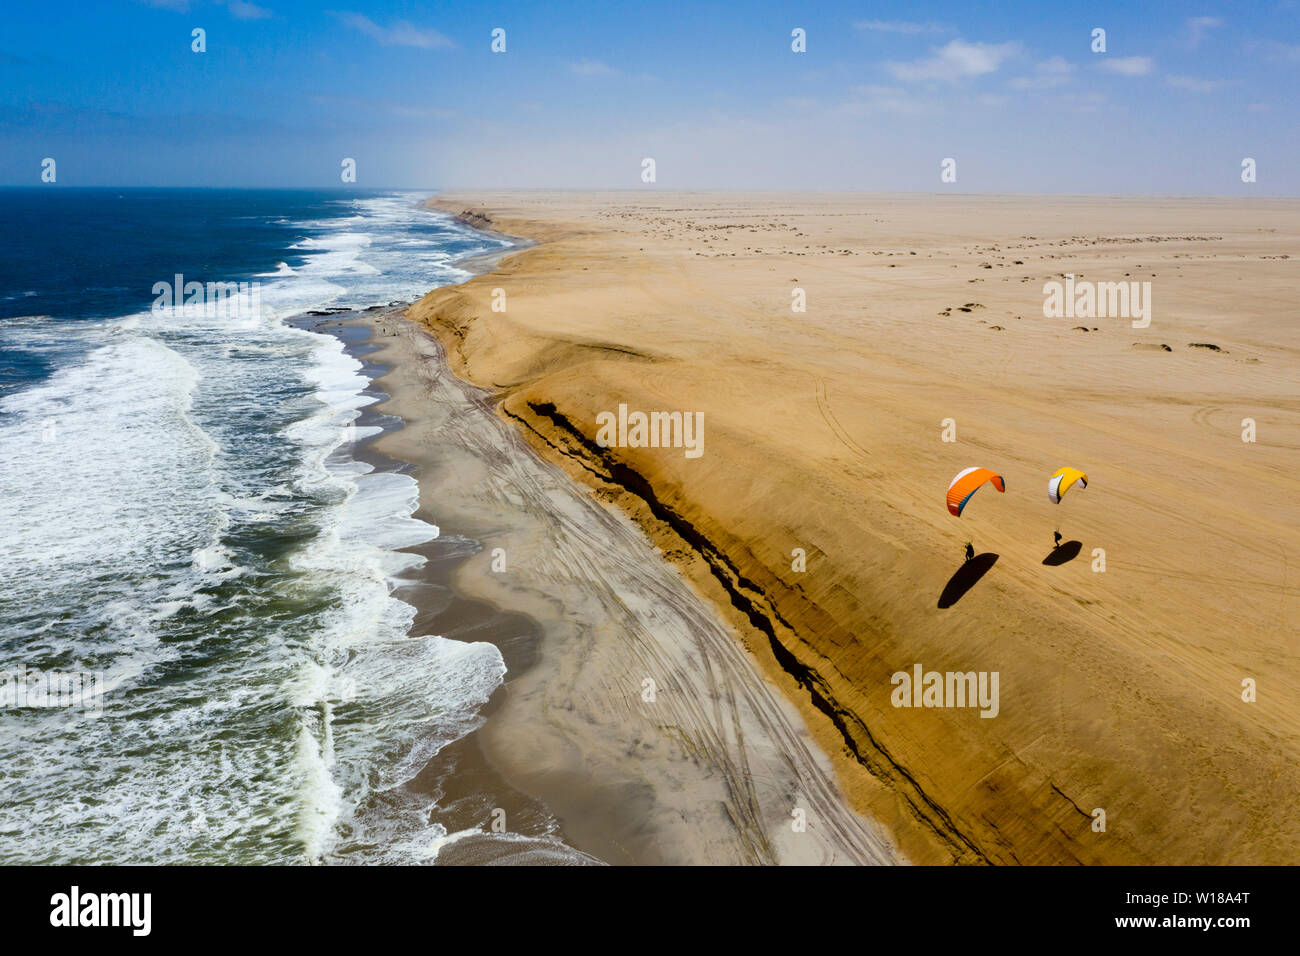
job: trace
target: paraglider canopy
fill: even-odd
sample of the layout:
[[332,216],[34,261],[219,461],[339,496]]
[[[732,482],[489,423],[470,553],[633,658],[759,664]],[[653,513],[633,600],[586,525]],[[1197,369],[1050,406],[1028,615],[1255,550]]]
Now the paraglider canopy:
[[973,467],[964,470],[956,475],[950,484],[946,497],[948,510],[955,516],[959,517],[973,494],[988,481],[1000,492],[1005,492],[1005,482],[1001,476],[987,468]]
[[1087,487],[1088,477],[1083,471],[1070,467],[1063,467],[1052,475],[1049,481],[1049,496],[1052,502],[1059,504],[1066,491],[1077,483],[1081,490]]

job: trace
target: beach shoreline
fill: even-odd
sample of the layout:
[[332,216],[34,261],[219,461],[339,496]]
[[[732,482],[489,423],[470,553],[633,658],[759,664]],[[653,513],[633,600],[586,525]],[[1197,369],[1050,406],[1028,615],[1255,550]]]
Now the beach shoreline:
[[[440,541],[473,541],[450,561],[429,550],[429,575],[394,593],[418,609],[412,633],[497,643],[507,664],[506,682],[485,709],[483,725],[453,746],[460,773],[439,783],[454,805],[480,788],[553,813],[564,843],[601,861],[619,864],[902,862],[879,828],[848,809],[834,789],[831,763],[811,746],[796,714],[744,659],[740,647],[628,522],[589,499],[580,487],[542,461],[492,412],[486,392],[454,379],[442,363],[441,347],[425,330],[400,318],[400,309],[325,317],[320,323],[366,332],[351,348],[377,373],[370,387],[383,398],[372,412],[402,421],[366,446],[414,474],[421,490],[417,517],[441,527]],[[471,834],[442,848],[439,863],[483,862],[484,844]],[[653,703],[644,700],[643,680],[650,674],[660,689]],[[802,833],[789,826],[796,805],[808,818]],[[462,602],[479,613],[448,613],[448,601]],[[553,862],[533,856],[503,862]],[[463,818],[466,830],[487,822]],[[505,804],[508,829],[516,810]],[[491,570],[500,553],[505,571]]]
[[[864,195],[517,192],[436,196],[431,207],[540,242],[487,277],[431,292],[407,313],[438,336],[457,376],[491,389],[496,410],[540,454],[629,515],[729,622],[763,672],[797,704],[855,809],[881,821],[913,862],[1151,863],[1283,862],[1300,836],[1276,811],[1289,787],[1268,759],[1300,726],[1296,708],[1279,699],[1239,706],[1241,678],[1260,671],[1285,688],[1300,685],[1279,644],[1296,606],[1283,555],[1298,543],[1273,512],[1300,425],[1285,400],[1286,356],[1296,354],[1295,330],[1277,322],[1283,260],[1300,252],[1292,201],[1220,202],[1043,197],[881,197]],[[1111,320],[1080,325],[1043,318],[1040,285],[1071,274],[1154,281],[1163,310],[1150,330]],[[890,674],[921,664],[943,670],[1000,671],[1006,698],[999,717],[891,707]],[[618,408],[704,410],[708,448],[697,463],[661,449],[598,447],[597,413]],[[956,527],[941,500],[953,472],[986,461],[1009,468],[1013,510],[988,501]],[[1105,508],[1053,510],[1021,490],[1075,457],[1104,476]],[[1034,542],[1071,518],[1085,557],[1055,562]],[[1272,438],[1245,460],[1234,421],[1249,414],[1269,421]],[[958,536],[975,537],[988,556],[985,583],[963,580]],[[1241,484],[1231,504],[1212,496],[1216,468]],[[1235,576],[1186,560],[1209,552],[1231,562]],[[1233,612],[1223,593],[1244,586],[1259,600]],[[1179,487],[1157,479],[1173,461],[1193,478]],[[812,306],[791,319],[791,292],[806,290]],[[961,423],[965,445],[940,439],[948,420]],[[509,296],[508,312],[489,307],[496,288]],[[1073,403],[1061,402],[1062,375],[1075,383]],[[807,576],[790,557],[795,544],[806,554]]]
[[[546,808],[505,782],[486,759],[476,731],[444,746],[407,787],[420,796],[431,799],[448,835],[432,856],[438,864],[526,863],[571,865],[585,863],[581,849],[574,853],[564,847],[564,835],[552,828]],[[455,589],[454,572],[478,547],[477,541],[440,528],[434,540],[405,550],[424,558],[423,566],[404,573],[391,594],[415,608],[409,637],[417,640],[428,633],[464,641],[485,640],[497,647],[509,672],[524,671],[532,664],[541,635],[527,617],[477,601]],[[380,430],[351,449],[353,459],[379,472],[408,474],[413,464],[385,452],[384,439],[405,428],[405,421],[384,407],[391,397],[379,383],[394,370],[386,361],[396,353],[373,341],[388,325],[400,323],[403,306],[323,312],[290,320],[303,329],[339,338],[349,356],[361,362],[368,383],[364,393],[376,401],[363,408],[354,426],[360,431]],[[499,807],[521,832],[507,844],[485,837],[484,819]],[[439,527],[438,510],[422,506],[411,517]],[[480,711],[487,718],[498,708],[504,688],[500,686]]]
[[491,238],[508,244],[502,248],[459,258],[450,263],[455,267],[473,275],[479,275],[496,269],[505,258],[538,244],[533,239],[508,234],[492,229],[487,223],[463,213],[451,216],[453,220]]

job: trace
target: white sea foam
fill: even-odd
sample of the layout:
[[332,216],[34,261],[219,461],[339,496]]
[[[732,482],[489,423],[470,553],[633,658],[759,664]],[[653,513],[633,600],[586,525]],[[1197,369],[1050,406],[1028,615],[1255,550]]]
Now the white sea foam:
[[[423,294],[433,283],[454,279],[445,249],[402,231],[422,214],[405,198],[357,200],[349,217],[286,224],[313,234],[295,245],[296,260],[259,277],[262,314],[228,319],[150,311],[97,323],[13,322],[14,345],[48,355],[76,335],[81,356],[43,381],[0,399],[0,512],[10,573],[0,603],[5,665],[54,661],[67,668],[105,669],[110,689],[102,719],[61,712],[0,712],[0,857],[11,862],[331,861],[363,839],[384,840],[383,859],[430,860],[429,802],[402,789],[440,749],[478,726],[480,708],[503,679],[505,667],[494,645],[409,635],[415,610],[391,592],[424,559],[403,550],[434,540],[439,529],[414,517],[419,489],[411,476],[377,472],[353,456],[355,445],[376,430],[356,421],[371,402],[363,367],[336,339],[285,325],[286,317],[331,305],[362,307]],[[378,792],[400,810],[390,817],[357,810]]]

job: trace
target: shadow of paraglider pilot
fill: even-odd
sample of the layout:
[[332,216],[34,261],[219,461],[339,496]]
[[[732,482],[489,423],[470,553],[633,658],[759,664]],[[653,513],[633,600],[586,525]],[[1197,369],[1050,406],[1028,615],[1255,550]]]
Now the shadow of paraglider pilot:
[[956,603],[971,589],[998,560],[999,555],[995,553],[985,552],[966,559],[946,584],[938,600],[938,609],[949,608]]
[[1048,566],[1060,566],[1074,559],[1080,552],[1082,544],[1077,540],[1071,540],[1054,546],[1052,551],[1043,559],[1042,564]]

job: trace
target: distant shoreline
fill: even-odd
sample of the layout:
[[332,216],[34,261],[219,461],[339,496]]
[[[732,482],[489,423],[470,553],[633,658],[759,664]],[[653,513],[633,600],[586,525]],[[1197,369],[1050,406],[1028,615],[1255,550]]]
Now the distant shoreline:
[[[482,253],[473,254],[453,261],[452,266],[475,275],[486,273],[496,268],[504,258],[524,249],[537,245],[536,241],[530,239],[501,232],[491,228],[489,222],[481,217],[464,212],[452,215],[453,220],[495,239],[510,243],[506,247]],[[428,204],[434,208],[431,200]]]

